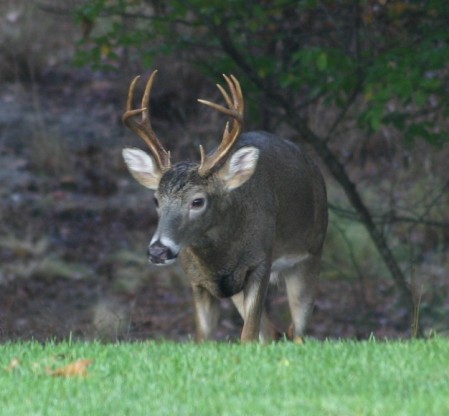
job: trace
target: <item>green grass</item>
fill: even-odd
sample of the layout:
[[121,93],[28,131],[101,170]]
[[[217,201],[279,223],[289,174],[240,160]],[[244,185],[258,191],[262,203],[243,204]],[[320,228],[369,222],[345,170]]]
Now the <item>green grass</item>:
[[[390,342],[310,341],[301,346],[288,343],[280,343],[267,346],[211,343],[198,345],[189,343],[133,343],[111,344],[89,343],[11,343],[0,346],[0,415],[291,415],[449,415],[449,341],[439,338],[426,341]],[[85,376],[63,378],[50,375],[49,369],[61,368],[80,359],[94,360]]]

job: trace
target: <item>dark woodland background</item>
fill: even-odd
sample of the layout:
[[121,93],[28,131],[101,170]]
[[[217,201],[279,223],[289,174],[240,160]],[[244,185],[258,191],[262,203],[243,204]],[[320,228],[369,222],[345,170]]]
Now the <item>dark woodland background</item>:
[[[449,333],[449,203],[448,142],[449,8],[444,1],[268,1],[108,1],[2,0],[0,10],[0,341],[27,339],[189,339],[194,329],[189,285],[178,267],[154,268],[147,264],[146,247],[157,220],[151,195],[128,175],[120,154],[124,146],[145,147],[121,123],[129,81],[137,74],[147,75],[155,68],[160,69],[152,99],[153,124],[175,160],[198,160],[200,142],[210,149],[220,140],[225,119],[199,106],[195,99],[218,97],[215,87],[223,72],[235,74],[242,82],[248,107],[247,129],[266,129],[303,144],[321,167],[327,183],[330,206],[330,220],[319,293],[308,333],[316,338],[392,338]],[[223,299],[223,314],[217,339],[238,339],[241,322],[229,301]],[[269,309],[284,330],[289,322],[283,286],[270,288]]]

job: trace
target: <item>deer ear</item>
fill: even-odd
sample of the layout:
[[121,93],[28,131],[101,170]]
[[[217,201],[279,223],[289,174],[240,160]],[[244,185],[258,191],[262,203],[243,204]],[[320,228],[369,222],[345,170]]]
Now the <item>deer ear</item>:
[[256,168],[259,155],[259,149],[252,147],[243,147],[235,152],[225,164],[218,173],[219,177],[223,180],[227,189],[232,190],[244,184],[253,174]]
[[122,150],[123,158],[132,176],[142,185],[150,189],[155,190],[158,188],[159,182],[162,175],[153,158],[145,152],[136,148],[126,148]]

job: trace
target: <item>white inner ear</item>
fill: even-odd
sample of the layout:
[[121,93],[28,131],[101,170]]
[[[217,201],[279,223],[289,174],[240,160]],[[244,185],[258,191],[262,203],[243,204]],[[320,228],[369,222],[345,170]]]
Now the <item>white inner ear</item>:
[[161,175],[162,175],[152,157],[142,150],[135,148],[126,148],[122,150],[123,158],[130,172],[137,181],[144,186],[155,191],[158,187]]
[[234,153],[228,161],[223,167],[219,173],[219,175],[225,183],[227,189],[230,190],[234,189],[244,184],[253,174],[256,168],[259,155],[259,149],[252,147],[243,147]]

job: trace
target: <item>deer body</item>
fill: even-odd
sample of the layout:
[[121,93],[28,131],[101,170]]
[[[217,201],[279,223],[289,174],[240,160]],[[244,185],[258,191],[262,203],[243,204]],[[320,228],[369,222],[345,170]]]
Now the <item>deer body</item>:
[[[159,222],[149,246],[149,260],[158,265],[170,264],[179,258],[192,286],[195,307],[197,339],[204,340],[211,337],[219,319],[219,298],[230,296],[245,321],[241,336],[242,341],[260,340],[269,341],[276,338],[277,334],[265,311],[265,299],[270,277],[282,276],[285,280],[292,319],[291,336],[300,341],[312,308],[319,274],[321,253],[327,226],[327,207],[325,185],[319,170],[299,146],[268,133],[254,132],[240,134],[240,123],[237,119],[230,132],[226,127],[225,134],[231,135],[232,143],[226,143],[228,136],[224,138],[218,152],[207,158],[202,150],[202,164],[184,162],[171,166],[168,162],[164,165],[157,162],[158,156],[162,161],[164,154],[150,156],[138,149],[124,149],[124,157],[130,171],[140,183],[154,190],[158,206]],[[226,78],[232,93],[232,100],[223,93],[231,110],[208,102],[203,102],[227,114],[239,107],[240,87],[235,79]],[[138,110],[131,110],[128,104],[128,111],[134,116]],[[142,112],[147,104],[142,101]],[[243,112],[243,98],[240,107]]]

